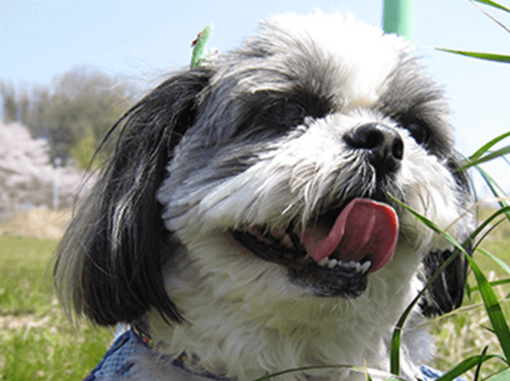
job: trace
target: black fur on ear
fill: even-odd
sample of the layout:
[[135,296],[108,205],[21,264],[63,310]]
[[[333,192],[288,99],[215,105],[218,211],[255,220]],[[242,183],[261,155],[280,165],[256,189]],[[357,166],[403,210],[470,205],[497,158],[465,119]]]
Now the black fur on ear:
[[[457,251],[456,257],[430,286],[426,291],[425,297],[421,301],[420,306],[422,311],[425,316],[430,317],[447,313],[457,308],[462,304],[467,277],[468,263],[464,253]],[[458,171],[460,159],[456,156],[451,158],[448,162],[448,166],[452,173],[459,188],[460,204],[465,210],[466,215],[472,215],[473,211],[468,209],[472,207],[474,196],[474,192],[469,177],[465,171]],[[427,254],[423,260],[424,270],[424,280],[427,281],[435,274],[454,252],[450,250],[435,250]],[[458,237],[460,244],[468,237],[471,232],[472,226],[464,226],[465,232],[464,237]],[[470,256],[472,253],[471,242],[466,242],[464,249]],[[475,220],[469,218],[467,220],[470,225]]]
[[[430,286],[420,304],[421,310],[425,316],[430,317],[447,313],[459,307],[462,303],[467,275],[468,263],[463,253],[459,252],[456,257]],[[425,276],[426,280],[430,279],[453,253],[453,251],[435,251],[431,252],[424,258]],[[465,250],[470,254],[470,250]]]
[[167,243],[171,233],[165,229],[161,215],[162,207],[156,199],[156,193],[166,175],[166,167],[172,157],[173,151],[186,131],[194,122],[198,109],[198,95],[207,85],[211,75],[210,71],[204,68],[198,68],[173,76],[150,93],[122,117],[112,130],[119,131],[119,136],[114,153],[105,166],[97,183],[74,218],[57,250],[54,269],[54,282],[61,302],[69,316],[86,316],[99,325],[113,325],[119,322],[131,322],[139,318],[152,307],[158,311],[167,321],[183,322],[182,315],[165,291],[162,270],[162,266],[171,254],[172,249]]

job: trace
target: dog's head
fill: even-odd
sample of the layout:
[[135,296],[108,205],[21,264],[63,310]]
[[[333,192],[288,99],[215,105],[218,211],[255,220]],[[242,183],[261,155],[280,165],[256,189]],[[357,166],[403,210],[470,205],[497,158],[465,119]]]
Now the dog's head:
[[[238,50],[210,57],[199,67],[175,74],[147,96],[119,121],[120,136],[115,152],[94,189],[73,222],[60,246],[55,277],[64,302],[102,325],[134,321],[153,308],[171,322],[186,319],[186,308],[179,303],[179,290],[190,285],[186,278],[201,278],[196,289],[187,289],[188,294],[206,292],[218,298],[246,300],[248,294],[269,294],[268,300],[324,298],[355,301],[385,292],[396,292],[420,273],[429,278],[447,258],[452,248],[393,200],[392,196],[435,222],[462,242],[467,238],[472,223],[470,186],[464,174],[455,171],[457,164],[447,107],[440,89],[430,80],[404,40],[348,18],[318,14],[311,16],[283,16],[262,24],[259,36],[248,40]],[[426,315],[448,311],[461,303],[466,270],[465,261],[459,255],[431,288],[421,306]]]

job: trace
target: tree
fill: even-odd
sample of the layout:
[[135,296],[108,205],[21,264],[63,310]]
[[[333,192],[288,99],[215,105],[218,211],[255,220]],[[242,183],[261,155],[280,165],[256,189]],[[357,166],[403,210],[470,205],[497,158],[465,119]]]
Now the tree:
[[[127,108],[135,96],[136,90],[133,85],[125,81],[110,77],[100,72],[78,67],[54,78],[51,86],[33,86],[31,90],[23,89],[15,92],[14,86],[5,82],[1,84],[4,114],[4,122],[18,121],[26,125],[34,138],[42,138],[48,141],[51,161],[58,157],[62,159],[65,166],[72,157],[81,167],[87,167],[100,143],[111,127]],[[104,152],[102,157],[108,154]],[[86,153],[87,157],[82,156]]]
[[10,84],[4,83],[0,83],[0,95],[2,98],[2,115],[5,122],[8,123],[14,122],[16,120],[17,106],[16,108],[15,92],[14,87]]
[[26,128],[18,124],[4,124],[0,122],[0,212],[12,210],[17,206],[38,207],[51,207],[54,193],[54,181],[58,180],[58,193],[59,197],[58,204],[63,208],[68,208],[72,206],[78,193],[83,185],[83,192],[91,187],[94,182],[93,176],[85,182],[85,172],[77,170],[74,166],[68,166],[57,171],[52,164],[48,152],[48,143],[42,140],[33,139]]

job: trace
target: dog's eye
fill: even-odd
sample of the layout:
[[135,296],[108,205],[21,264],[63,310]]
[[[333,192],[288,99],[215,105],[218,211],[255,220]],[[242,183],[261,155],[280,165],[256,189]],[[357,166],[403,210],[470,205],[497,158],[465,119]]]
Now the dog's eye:
[[406,128],[414,139],[418,144],[423,145],[427,143],[429,139],[430,135],[428,130],[426,127],[419,123],[414,122],[406,125]]
[[242,107],[238,114],[240,116],[235,136],[242,134],[246,137],[247,135],[258,134],[273,136],[276,134],[285,134],[291,129],[303,124],[306,118],[310,117],[315,118],[326,116],[330,109],[328,100],[321,99],[308,94],[300,94],[286,95],[278,92],[264,91],[260,91],[241,98],[242,102]]
[[299,104],[293,102],[289,102],[285,101],[272,106],[269,110],[266,110],[266,115],[275,122],[283,126],[292,127],[301,123],[304,119],[306,115],[305,109]]

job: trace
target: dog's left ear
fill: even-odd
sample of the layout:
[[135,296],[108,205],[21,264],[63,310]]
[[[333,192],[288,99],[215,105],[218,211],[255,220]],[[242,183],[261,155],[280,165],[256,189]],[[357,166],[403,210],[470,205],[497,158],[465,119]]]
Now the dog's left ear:
[[156,193],[167,174],[167,167],[181,138],[194,123],[199,107],[199,95],[208,84],[212,73],[207,68],[196,68],[173,76],[149,94],[130,110],[117,124],[114,128],[119,134],[114,154],[105,165],[98,181],[73,220],[58,248],[54,270],[56,288],[62,304],[69,314],[74,310],[78,316],[84,315],[99,325],[113,325],[120,322],[132,322],[139,318],[151,308],[157,309],[167,321],[181,322],[183,318],[165,290],[162,268],[174,249],[168,242],[171,233],[165,229],[161,215],[163,206],[156,201]]
[[[431,285],[426,291],[425,295],[422,299],[420,305],[422,311],[425,316],[430,317],[447,313],[459,307],[462,303],[467,276],[468,262],[463,252],[458,252],[455,258]],[[470,179],[465,171],[458,171],[460,159],[456,156],[448,160],[448,166],[456,181],[459,191],[459,197],[467,215],[474,213],[469,209],[472,205],[474,194]],[[425,281],[428,281],[455,252],[452,250],[435,250],[428,253],[423,260]],[[461,244],[468,239],[472,226],[465,226],[463,237],[456,237]],[[471,256],[472,252],[471,242],[467,242],[463,249]]]

